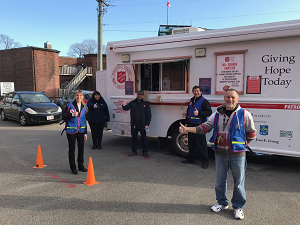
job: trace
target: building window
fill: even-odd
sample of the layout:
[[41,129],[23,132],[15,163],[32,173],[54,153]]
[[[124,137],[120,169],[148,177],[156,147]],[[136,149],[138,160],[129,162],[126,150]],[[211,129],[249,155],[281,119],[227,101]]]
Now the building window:
[[188,70],[188,66],[189,64],[187,59],[183,61],[171,62],[167,62],[148,64],[140,64],[140,78],[141,84],[140,86],[142,90],[147,90],[150,92],[179,92],[186,91],[186,85]]

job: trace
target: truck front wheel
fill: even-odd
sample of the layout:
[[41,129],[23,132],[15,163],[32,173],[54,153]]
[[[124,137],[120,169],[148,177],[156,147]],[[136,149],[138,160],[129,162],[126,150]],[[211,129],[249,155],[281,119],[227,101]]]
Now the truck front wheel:
[[175,129],[172,135],[172,147],[174,151],[178,154],[183,157],[188,157],[189,152],[188,145],[188,134],[186,134],[180,133],[178,129]]

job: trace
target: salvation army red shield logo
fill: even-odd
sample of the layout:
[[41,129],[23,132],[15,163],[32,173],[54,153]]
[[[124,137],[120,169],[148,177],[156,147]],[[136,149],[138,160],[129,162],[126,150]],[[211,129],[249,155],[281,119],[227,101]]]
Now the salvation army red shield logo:
[[124,83],[126,79],[126,71],[118,71],[117,74],[117,81],[120,83]]
[[116,88],[121,89],[125,89],[125,81],[132,81],[132,74],[130,69],[125,65],[117,65],[112,72],[111,76],[112,82]]
[[223,90],[226,91],[228,90],[230,86],[226,85],[224,87],[223,85]]
[[231,57],[225,57],[225,61],[228,62],[229,62],[230,58]]

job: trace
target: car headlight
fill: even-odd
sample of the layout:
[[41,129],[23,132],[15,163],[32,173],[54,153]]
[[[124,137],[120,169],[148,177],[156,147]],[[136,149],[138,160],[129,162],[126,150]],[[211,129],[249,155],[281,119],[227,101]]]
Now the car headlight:
[[58,109],[57,112],[62,112],[61,106],[60,108],[58,105]]
[[37,112],[30,108],[26,108],[25,111],[29,114],[37,114]]

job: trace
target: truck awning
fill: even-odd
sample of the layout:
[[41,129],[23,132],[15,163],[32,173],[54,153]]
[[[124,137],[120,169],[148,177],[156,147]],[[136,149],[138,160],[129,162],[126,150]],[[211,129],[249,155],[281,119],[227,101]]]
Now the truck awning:
[[189,59],[193,57],[191,56],[181,56],[177,57],[171,57],[157,58],[143,59],[139,59],[133,60],[130,62],[118,63],[118,65],[125,65],[142,64],[147,64],[162,63],[175,62],[188,60]]

